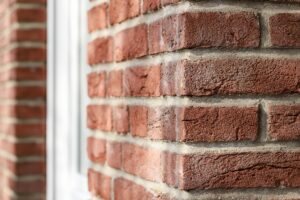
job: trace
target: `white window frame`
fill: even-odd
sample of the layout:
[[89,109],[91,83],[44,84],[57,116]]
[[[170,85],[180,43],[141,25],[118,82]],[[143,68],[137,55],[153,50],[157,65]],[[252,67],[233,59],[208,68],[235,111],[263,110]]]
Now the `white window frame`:
[[86,116],[85,112],[86,108],[87,100],[81,97],[87,97],[86,86],[86,75],[89,70],[86,63],[86,10],[87,0],[50,0],[48,3],[48,24],[47,26],[48,36],[47,81],[47,200],[86,200],[91,198],[87,188],[86,166],[88,165],[86,157],[81,155],[86,155],[85,149],[87,132],[86,129]]

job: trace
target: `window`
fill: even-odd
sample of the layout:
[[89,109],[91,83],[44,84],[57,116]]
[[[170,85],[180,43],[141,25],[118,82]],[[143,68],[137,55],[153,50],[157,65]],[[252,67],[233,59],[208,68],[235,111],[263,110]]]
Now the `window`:
[[89,69],[86,65],[86,12],[86,0],[51,0],[48,5],[48,84],[48,93],[47,102],[48,106],[47,137],[47,200],[66,200],[70,199],[75,200],[81,200],[90,198],[87,187],[87,181],[86,172],[88,164],[86,150],[86,140],[87,134],[85,120],[87,99],[84,99],[87,95],[86,87],[86,75]]

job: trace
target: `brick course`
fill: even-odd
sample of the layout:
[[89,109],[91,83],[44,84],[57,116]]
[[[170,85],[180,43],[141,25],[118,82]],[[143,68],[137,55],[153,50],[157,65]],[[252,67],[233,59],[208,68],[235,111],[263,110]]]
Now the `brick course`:
[[[90,29],[91,38],[88,48],[88,60],[92,70],[88,77],[88,94],[92,102],[87,108],[88,127],[91,135],[88,142],[88,154],[93,164],[90,168],[89,175],[90,190],[93,196],[105,199],[148,199],[171,200],[209,199],[286,200],[299,199],[300,178],[299,147],[299,95],[300,91],[299,24],[298,0],[227,1],[159,0],[109,0],[106,15],[99,19],[90,14],[89,21],[97,28]],[[99,23],[108,19],[109,24],[100,27]],[[99,4],[92,4],[90,11],[98,8]],[[94,145],[89,141],[102,141],[98,145]]]

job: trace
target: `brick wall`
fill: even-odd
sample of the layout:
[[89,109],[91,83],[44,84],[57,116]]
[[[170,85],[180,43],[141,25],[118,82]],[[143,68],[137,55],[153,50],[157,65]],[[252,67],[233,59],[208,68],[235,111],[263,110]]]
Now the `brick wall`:
[[88,94],[91,100],[87,110],[88,121],[87,125],[90,130],[90,136],[88,140],[88,155],[93,164],[88,172],[89,188],[95,199],[108,199],[125,200],[140,199],[179,200],[184,199],[285,200],[300,199],[300,34],[300,0],[251,1],[234,1],[228,0],[220,1],[140,0],[96,0],[89,3],[88,26],[90,41],[88,45],[88,62],[92,71],[88,76]]
[[46,0],[1,0],[0,3],[0,107],[0,200],[44,200],[45,192],[45,97],[46,93],[45,89],[46,71],[45,67],[46,55],[46,31],[45,27],[46,17]]

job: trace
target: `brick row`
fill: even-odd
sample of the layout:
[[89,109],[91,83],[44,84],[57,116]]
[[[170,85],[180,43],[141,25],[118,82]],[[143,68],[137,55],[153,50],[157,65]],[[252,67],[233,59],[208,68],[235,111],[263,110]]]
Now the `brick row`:
[[135,27],[123,30],[115,35],[107,38],[99,38],[91,42],[88,49],[89,64],[93,65],[112,61],[112,59],[117,62],[142,57],[148,55],[169,51],[173,51],[181,49],[198,47],[205,48],[211,47],[232,48],[254,48],[259,46],[260,42],[260,33],[258,17],[254,13],[246,12],[201,12],[199,13],[186,13],[170,16],[149,24],[141,24]]
[[196,60],[184,60],[151,66],[139,66],[108,72],[92,73],[88,76],[89,94],[90,97],[100,97],[113,96],[117,97],[124,96],[146,97],[171,96],[202,96],[225,95],[237,95],[241,94],[254,95],[258,94],[271,95],[298,93],[300,92],[300,59],[269,58],[255,57],[244,58],[237,56],[229,56],[226,58],[204,58]]
[[88,107],[88,127],[94,130],[111,131],[115,131],[122,134],[130,134],[133,136],[153,139],[177,141],[188,142],[186,141],[199,142],[234,141],[241,141],[245,140],[256,141],[258,133],[258,107],[243,108],[233,107],[184,107],[180,108],[170,107],[160,107],[152,108],[144,106],[122,106],[110,107],[106,105],[92,105]]
[[[93,130],[99,130],[107,132],[113,131],[122,134],[129,134],[133,136],[158,140],[165,140],[185,142],[212,142],[235,141],[256,141],[259,133],[259,111],[257,106],[247,107],[237,107],[233,106],[227,107],[195,107],[191,106],[181,107],[167,107],[161,106],[157,107],[137,106],[134,105],[130,106],[122,105],[118,106],[100,105],[91,105],[87,107],[88,127]],[[279,141],[288,140],[299,140],[299,104],[283,105],[271,105],[267,114],[268,128],[267,132],[269,140],[275,140]]]
[[[89,181],[89,191],[96,196],[100,196],[102,199],[107,200],[111,199],[111,191],[113,190],[114,194],[114,199],[117,200],[129,200],[136,199],[169,200],[169,198],[162,194],[152,191],[148,190],[141,185],[139,185],[133,182],[123,178],[119,178],[113,179],[109,176],[99,172],[93,171],[95,170],[90,169],[88,173]],[[112,190],[111,185],[114,185]]]
[[252,188],[273,188],[284,187],[295,188],[300,186],[299,177],[299,166],[300,152],[294,152],[266,151],[224,153],[186,154],[178,154],[151,148],[144,147],[128,143],[108,142],[101,140],[103,144],[107,143],[105,147],[107,163],[112,167],[140,177],[147,180],[166,183],[171,186],[181,189],[187,190],[194,189],[213,189]]
[[7,169],[8,170],[13,174],[18,175],[16,176],[29,175],[41,175],[45,174],[46,170],[46,165],[45,161],[41,160],[40,161],[36,160],[23,161],[17,160],[19,161],[12,160],[2,157],[0,157],[0,166]]

